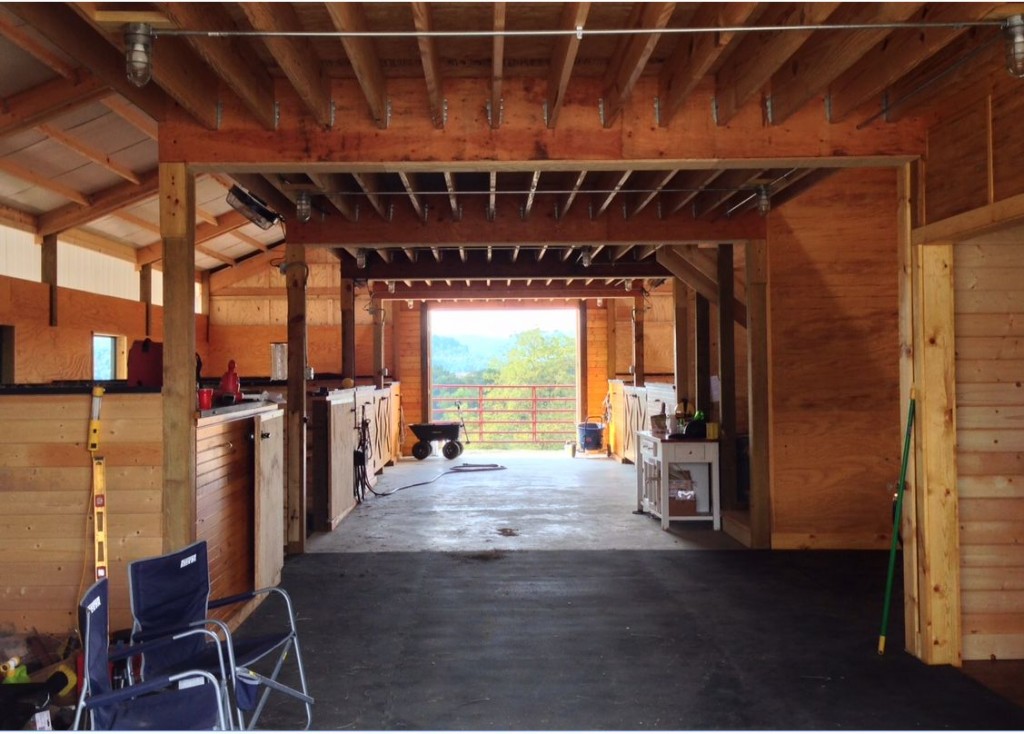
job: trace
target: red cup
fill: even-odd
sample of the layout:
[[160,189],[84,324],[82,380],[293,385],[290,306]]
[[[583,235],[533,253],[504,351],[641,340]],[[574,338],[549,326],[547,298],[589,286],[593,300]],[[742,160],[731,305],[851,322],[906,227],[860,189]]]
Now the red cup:
[[198,404],[200,410],[210,410],[213,406],[213,389],[207,388],[200,388],[198,391]]

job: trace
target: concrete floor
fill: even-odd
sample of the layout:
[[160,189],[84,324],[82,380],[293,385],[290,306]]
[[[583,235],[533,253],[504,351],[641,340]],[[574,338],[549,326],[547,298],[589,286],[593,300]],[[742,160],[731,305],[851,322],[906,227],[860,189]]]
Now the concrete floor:
[[710,521],[674,522],[669,532],[661,531],[659,522],[647,515],[636,515],[635,466],[596,455],[571,457],[563,452],[519,451],[467,452],[451,462],[435,455],[421,461],[408,457],[385,469],[373,490],[381,493],[428,480],[462,465],[498,464],[505,470],[450,473],[422,486],[411,487],[383,497],[368,493],[365,503],[358,505],[335,532],[314,535],[307,544],[308,553],[368,552],[452,552],[540,550],[720,550],[743,548],[723,533],[712,530]]

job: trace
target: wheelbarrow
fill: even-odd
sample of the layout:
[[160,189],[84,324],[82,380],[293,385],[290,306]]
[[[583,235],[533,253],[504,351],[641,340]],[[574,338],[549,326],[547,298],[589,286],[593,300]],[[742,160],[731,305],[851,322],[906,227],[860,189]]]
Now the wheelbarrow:
[[463,443],[459,440],[460,422],[454,421],[439,421],[426,423],[410,424],[409,427],[418,440],[412,447],[413,456],[418,460],[424,460],[433,453],[433,441],[444,441],[441,449],[442,455],[447,459],[451,460],[461,455],[464,449]]

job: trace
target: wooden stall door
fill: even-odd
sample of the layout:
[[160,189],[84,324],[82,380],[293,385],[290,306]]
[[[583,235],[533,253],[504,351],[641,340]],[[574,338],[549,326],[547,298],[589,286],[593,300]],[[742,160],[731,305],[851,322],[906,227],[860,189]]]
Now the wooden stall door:
[[282,410],[255,417],[254,425],[255,437],[255,585],[257,589],[279,584],[284,560],[284,415]]

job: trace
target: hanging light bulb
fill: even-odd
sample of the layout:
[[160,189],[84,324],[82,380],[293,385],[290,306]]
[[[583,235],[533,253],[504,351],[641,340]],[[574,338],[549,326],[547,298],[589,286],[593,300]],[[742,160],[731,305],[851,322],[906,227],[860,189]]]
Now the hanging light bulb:
[[589,268],[592,263],[592,253],[590,248],[586,248],[582,251],[581,260],[581,265],[585,268]]
[[604,304],[603,298],[598,298],[596,302],[596,304],[598,308],[603,308]]
[[767,188],[764,186],[760,186],[758,191],[757,204],[758,211],[761,216],[766,216],[769,212],[771,208],[771,203]]
[[396,289],[396,285],[394,281],[390,281],[387,283],[387,287],[389,294],[394,294]]
[[366,265],[366,255],[365,250],[359,248],[356,253],[356,262],[357,268],[361,269],[365,269]]
[[146,23],[131,23],[126,25],[124,34],[126,73],[128,80],[136,87],[143,87],[151,80],[152,70],[152,27]]
[[625,289],[625,290],[629,291],[633,289],[633,281],[632,279],[628,279],[624,281]]
[[1024,15],[1014,15],[1007,18],[1003,27],[1006,46],[1005,58],[1008,72],[1016,78],[1024,78]]
[[296,201],[296,216],[299,222],[307,222],[310,220],[312,211],[310,194],[306,191],[300,191],[297,196]]

